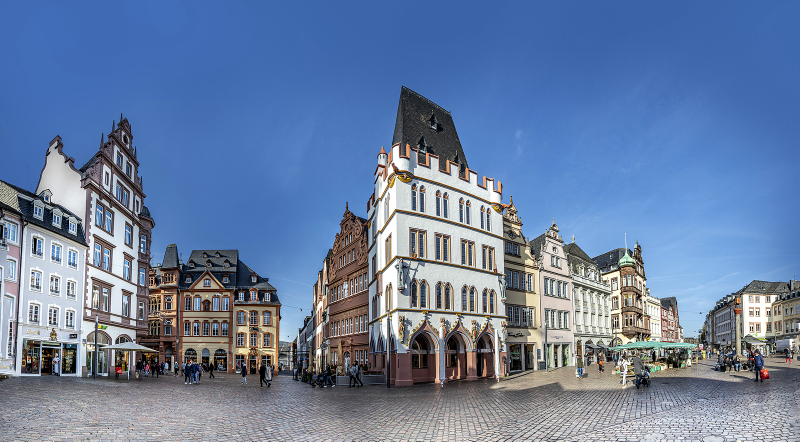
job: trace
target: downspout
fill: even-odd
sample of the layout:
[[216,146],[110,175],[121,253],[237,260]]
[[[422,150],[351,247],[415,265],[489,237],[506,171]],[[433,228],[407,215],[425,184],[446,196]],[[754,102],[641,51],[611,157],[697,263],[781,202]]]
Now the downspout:
[[25,232],[25,228],[28,224],[21,215],[20,245],[20,262],[17,271],[18,291],[17,295],[16,316],[17,331],[14,337],[14,371],[16,372],[19,367],[17,365],[17,347],[19,335],[21,329],[20,324],[20,318],[19,314],[20,310],[20,306],[22,303],[22,290],[23,282],[21,274],[24,267]]

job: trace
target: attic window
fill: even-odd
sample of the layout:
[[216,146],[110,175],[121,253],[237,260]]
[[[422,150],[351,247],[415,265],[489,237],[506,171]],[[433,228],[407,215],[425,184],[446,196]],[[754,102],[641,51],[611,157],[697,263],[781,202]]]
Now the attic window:
[[45,193],[44,197],[44,201],[48,203],[50,202],[50,197],[49,195]]
[[43,218],[43,207],[35,204],[34,207],[34,217],[40,220],[44,219]]
[[77,225],[76,221],[72,220],[69,220],[69,233],[74,235],[77,234]]
[[61,229],[62,219],[61,215],[54,213],[53,215],[52,224],[57,227]]
[[207,258],[208,257],[207,253],[204,252],[202,256],[203,258]]
[[223,277],[223,281],[221,282],[225,283],[229,283],[229,277],[228,275],[224,275]]
[[128,139],[127,135],[123,134],[123,142],[126,144],[128,144]]
[[[185,283],[187,283],[187,284],[192,282],[192,280],[191,276],[187,275],[185,278]],[[190,264],[190,267],[193,267],[193,264]]]
[[215,255],[215,257],[219,258],[220,257],[220,253],[218,252],[216,252]]
[[191,261],[189,263],[189,267],[192,268],[196,267],[195,266],[195,263]]
[[211,261],[210,260],[206,262],[206,267],[210,268],[212,265]]
[[256,283],[257,281],[257,277],[256,275],[252,275],[251,277],[251,281],[252,283]]
[[224,267],[230,267],[230,262],[226,261],[224,263]]
[[210,287],[210,279],[205,279],[204,282],[204,287]]

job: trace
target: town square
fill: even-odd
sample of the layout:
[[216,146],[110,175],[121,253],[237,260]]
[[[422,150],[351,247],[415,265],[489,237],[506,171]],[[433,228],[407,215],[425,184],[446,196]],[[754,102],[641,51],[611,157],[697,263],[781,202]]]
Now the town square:
[[0,2],[0,83],[0,379],[0,440],[443,440],[800,442],[800,241],[798,199],[800,60],[797,1],[762,4],[636,2],[434,3],[87,2]]

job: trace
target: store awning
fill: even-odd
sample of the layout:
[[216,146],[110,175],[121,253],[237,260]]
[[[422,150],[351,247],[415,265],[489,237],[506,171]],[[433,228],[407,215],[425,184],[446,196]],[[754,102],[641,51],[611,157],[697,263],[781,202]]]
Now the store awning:
[[144,353],[158,353],[158,350],[154,350],[150,348],[143,346],[137,344],[131,341],[122,343],[103,347],[103,350],[133,351],[136,351]]
[[595,349],[600,348],[599,346],[592,344],[586,344],[586,348],[587,347]]

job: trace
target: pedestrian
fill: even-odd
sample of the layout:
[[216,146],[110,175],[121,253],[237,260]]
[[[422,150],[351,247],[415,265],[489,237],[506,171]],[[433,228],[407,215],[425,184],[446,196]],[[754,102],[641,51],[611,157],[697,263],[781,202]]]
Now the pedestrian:
[[357,370],[357,374],[356,376],[358,381],[360,385],[360,387],[363,387],[362,376],[362,367],[356,361]]
[[359,387],[359,388],[363,386],[363,384],[358,378],[359,371],[358,367],[356,363],[354,363],[351,368],[350,372],[352,379],[352,385],[355,386]]
[[56,376],[60,376],[60,367],[59,365],[60,359],[57,352],[55,356],[52,360],[53,374]]
[[298,370],[296,366],[293,369],[293,380],[297,381]]
[[623,389],[627,387],[627,378],[626,380],[628,365],[629,367],[629,362],[623,357],[620,362],[620,364],[622,375],[622,379]]
[[268,366],[265,375],[265,379],[267,383],[267,386],[270,387],[273,376],[274,366]]
[[791,363],[791,352],[789,348],[787,347],[784,352],[786,358],[785,363]]
[[210,364],[209,369],[209,379],[215,378],[214,373],[214,364]]
[[336,386],[335,385],[332,380],[332,372],[331,367],[332,366],[328,365],[324,373],[325,377],[325,384],[324,386],[326,389],[329,384],[332,388]]
[[643,368],[644,368],[642,359],[637,355],[632,358],[632,362],[634,369],[635,379],[635,383],[637,390],[641,383]]
[[599,357],[598,360],[598,373],[602,373],[604,369],[603,364],[604,366],[604,362],[602,357]]
[[174,371],[174,375],[176,378],[179,374],[180,368],[179,364],[173,364]]
[[759,381],[763,382],[761,375],[761,371],[764,367],[764,361],[762,356],[757,349],[754,353],[754,363],[756,374],[756,378],[754,382],[758,382]]
[[247,370],[245,364],[241,364],[241,372],[242,378],[241,383],[243,384],[247,384],[247,378],[246,380]]
[[259,370],[259,377],[260,387],[263,387],[263,385],[266,381],[265,375],[266,377],[267,368],[265,364],[262,364]]
[[584,367],[583,358],[579,356],[578,356],[576,365],[577,367],[576,371],[577,373],[577,377],[582,379],[583,377],[583,373]]
[[153,366],[153,371],[155,376],[158,378],[160,374],[161,369],[160,366],[162,364],[158,363],[155,363]]
[[142,374],[143,365],[142,367],[142,362],[141,360],[136,362],[136,369],[137,377],[141,382]]
[[734,359],[734,367],[736,372],[738,372],[740,371],[742,366],[740,358],[737,354]]

